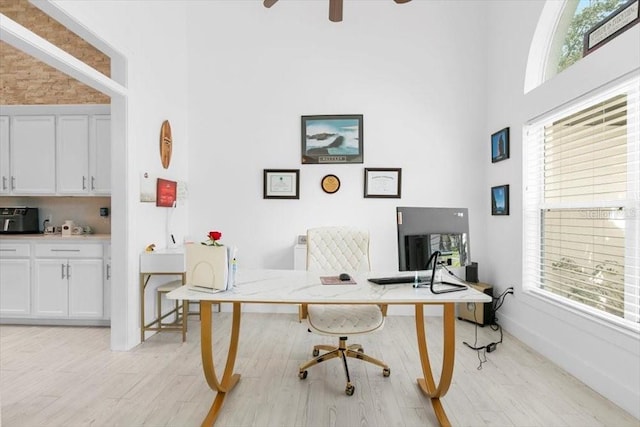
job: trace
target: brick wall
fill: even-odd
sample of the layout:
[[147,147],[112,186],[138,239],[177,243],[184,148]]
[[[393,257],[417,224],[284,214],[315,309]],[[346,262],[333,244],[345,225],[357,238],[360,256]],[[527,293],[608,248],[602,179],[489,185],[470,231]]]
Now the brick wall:
[[[0,42],[0,105],[85,104],[110,104],[109,97],[3,42]],[[45,14],[26,0],[0,0],[0,12],[16,22],[89,65],[107,76],[110,76],[110,58]]]

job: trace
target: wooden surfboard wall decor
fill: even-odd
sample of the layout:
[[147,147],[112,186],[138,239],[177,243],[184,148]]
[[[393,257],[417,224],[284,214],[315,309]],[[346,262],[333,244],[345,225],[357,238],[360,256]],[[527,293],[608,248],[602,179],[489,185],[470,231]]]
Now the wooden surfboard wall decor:
[[169,121],[165,120],[162,124],[161,128],[160,137],[160,152],[161,162],[164,169],[168,168],[171,160],[172,150],[172,138],[171,127]]

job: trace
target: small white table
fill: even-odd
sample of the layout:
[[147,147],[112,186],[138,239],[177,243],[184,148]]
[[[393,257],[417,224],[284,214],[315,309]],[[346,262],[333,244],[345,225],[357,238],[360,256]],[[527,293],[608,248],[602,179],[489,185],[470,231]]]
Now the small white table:
[[[471,288],[464,291],[433,295],[428,288],[413,288],[411,284],[402,284],[381,286],[367,282],[367,277],[381,277],[389,274],[353,273],[356,285],[322,285],[319,277],[336,273],[320,274],[306,271],[284,270],[240,270],[237,275],[235,288],[226,292],[210,293],[190,290],[187,286],[179,288],[166,295],[171,299],[200,301],[201,329],[201,351],[204,374],[207,382],[212,390],[217,392],[206,418],[202,422],[203,426],[213,425],[222,407],[227,394],[231,391],[240,378],[240,373],[233,373],[238,346],[241,311],[241,304],[246,303],[293,304],[360,304],[413,305],[415,309],[417,344],[424,378],[417,378],[419,387],[431,402],[440,424],[445,427],[451,425],[440,400],[446,393],[451,383],[455,353],[455,303],[485,303],[491,301],[491,297]],[[211,334],[212,319],[211,310],[212,303],[231,303],[233,307],[232,327],[226,365],[220,382],[215,371]],[[439,383],[435,383],[428,354],[425,331],[424,304],[443,306],[443,338],[444,342],[442,368]]]

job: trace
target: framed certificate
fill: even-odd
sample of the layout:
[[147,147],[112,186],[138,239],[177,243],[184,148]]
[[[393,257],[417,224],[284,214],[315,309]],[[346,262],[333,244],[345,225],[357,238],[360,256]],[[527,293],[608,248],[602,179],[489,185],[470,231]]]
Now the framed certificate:
[[365,168],[364,181],[364,198],[401,198],[401,168]]
[[299,169],[264,169],[263,182],[263,199],[299,199]]

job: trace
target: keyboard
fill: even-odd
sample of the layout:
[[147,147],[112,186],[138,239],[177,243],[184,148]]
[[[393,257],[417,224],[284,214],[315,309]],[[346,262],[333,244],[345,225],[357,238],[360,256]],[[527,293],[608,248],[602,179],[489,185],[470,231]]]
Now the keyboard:
[[[403,275],[401,276],[373,278],[366,279],[370,282],[380,285],[394,284],[413,283],[415,282],[415,275]],[[429,276],[418,276],[418,282],[428,282],[431,277]]]

